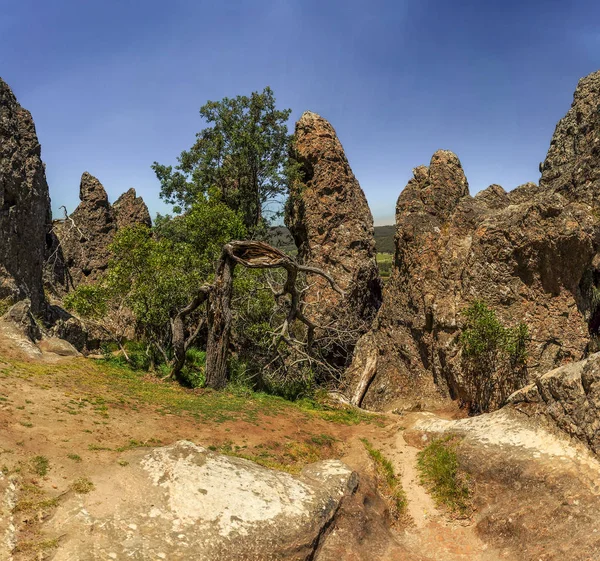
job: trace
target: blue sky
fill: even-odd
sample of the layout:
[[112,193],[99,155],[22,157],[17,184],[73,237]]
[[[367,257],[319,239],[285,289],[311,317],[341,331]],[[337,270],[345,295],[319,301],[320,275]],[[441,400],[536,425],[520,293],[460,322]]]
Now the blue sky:
[[178,154],[190,146],[202,125],[197,110],[206,101],[273,87],[280,107],[291,107],[294,121],[308,108],[328,118],[336,129],[378,224],[392,223],[396,199],[417,164],[427,164],[433,152],[443,147],[459,154],[473,193],[495,182],[508,189],[539,178],[538,163],[544,159],[556,122],[568,110],[578,78],[600,68],[600,2],[595,1],[379,0],[257,0],[237,1],[169,0],[101,0],[0,0],[0,75],[12,87],[22,105],[34,113],[55,211],[63,203],[72,211],[78,203],[79,177],[86,170],[101,179],[113,201],[129,187],[135,187],[154,213],[168,210],[159,199],[159,185],[150,168],[151,162],[174,163]]

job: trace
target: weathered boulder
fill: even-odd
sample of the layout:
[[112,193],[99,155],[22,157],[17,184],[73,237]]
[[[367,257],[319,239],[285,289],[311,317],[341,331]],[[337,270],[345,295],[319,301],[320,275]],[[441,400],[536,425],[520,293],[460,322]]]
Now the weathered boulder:
[[116,221],[117,229],[121,229],[127,227],[137,225],[144,225],[151,227],[152,223],[149,211],[145,203],[141,197],[137,197],[136,190],[132,188],[123,194],[113,203],[112,208]]
[[28,297],[33,312],[38,313],[43,310],[44,300],[42,276],[46,238],[51,219],[49,194],[44,165],[41,159],[41,149],[31,114],[20,106],[8,85],[0,78],[0,300],[7,299],[13,302]]
[[353,493],[357,485],[357,475],[339,461],[325,461],[307,466],[299,477],[270,470],[244,459],[221,456],[184,440],[172,445],[150,451],[132,451],[129,466],[116,477],[112,468],[94,476],[95,489],[87,495],[72,495],[58,507],[48,530],[62,536],[54,560],[77,559],[83,561],[112,559],[227,560],[312,560],[321,538],[333,519],[343,498]]
[[80,186],[80,203],[73,213],[61,220],[55,220],[49,240],[46,260],[45,281],[49,289],[59,296],[82,283],[96,281],[107,268],[110,257],[109,247],[118,229],[139,224],[151,226],[149,211],[142,198],[136,196],[135,190],[131,189],[124,194],[111,207],[106,191],[98,179],[86,172],[82,176]]
[[548,417],[561,429],[571,436],[581,441],[597,454],[600,454],[600,353],[595,353],[585,360],[568,364],[553,370],[536,379],[535,382],[519,390],[509,397],[508,402],[511,406],[530,415],[534,413]]
[[596,206],[598,205],[598,193],[600,189],[600,112],[598,108],[600,100],[600,70],[580,80],[574,94],[573,102],[570,109],[557,125],[546,158],[541,167],[542,171],[540,186],[545,189],[555,191],[570,199]]
[[381,304],[381,283],[376,261],[376,254],[372,216],[364,194],[350,167],[342,146],[331,124],[315,113],[305,112],[296,124],[295,157],[301,168],[303,178],[292,186],[286,219],[286,223],[298,248],[298,258],[303,264],[318,267],[328,272],[347,294],[342,303],[342,297],[332,289],[324,279],[316,276],[310,280],[314,285],[306,313],[320,325],[327,325],[339,318],[340,310],[351,315],[350,327],[355,329],[362,320],[367,327]]

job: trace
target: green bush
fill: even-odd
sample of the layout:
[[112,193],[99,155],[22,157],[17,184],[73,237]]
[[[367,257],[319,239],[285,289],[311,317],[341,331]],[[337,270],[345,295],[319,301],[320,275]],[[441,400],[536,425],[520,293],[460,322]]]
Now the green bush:
[[476,300],[463,312],[466,319],[465,325],[459,338],[462,355],[462,364],[466,387],[466,399],[472,414],[488,411],[501,405],[509,395],[524,385],[527,380],[526,362],[527,358],[527,344],[529,340],[529,329],[523,322],[514,327],[505,327],[498,318],[494,310],[489,308],[483,301]]
[[192,388],[197,388],[205,386],[205,376],[206,354],[204,351],[196,348],[189,348],[186,353],[186,361],[180,375],[186,385]]
[[67,310],[74,312],[82,318],[91,319],[99,319],[105,316],[107,312],[107,294],[105,289],[98,285],[89,284],[91,285],[80,285],[73,291],[64,298],[64,304]]

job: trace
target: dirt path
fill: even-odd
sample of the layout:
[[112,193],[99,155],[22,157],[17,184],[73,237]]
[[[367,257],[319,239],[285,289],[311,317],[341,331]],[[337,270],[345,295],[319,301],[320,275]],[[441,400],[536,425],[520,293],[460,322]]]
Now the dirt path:
[[[182,438],[231,454],[244,454],[277,469],[282,469],[282,462],[301,465],[326,457],[344,457],[352,468],[364,474],[371,464],[361,439],[365,437],[392,462],[401,479],[408,501],[408,514],[414,524],[396,530],[398,540],[418,561],[496,561],[501,559],[478,538],[471,524],[453,520],[438,508],[420,483],[417,468],[418,449],[405,442],[403,428],[409,419],[387,414],[384,422],[345,424],[307,414],[289,405],[280,410],[277,404],[241,399],[239,409],[217,411],[216,406],[229,408],[233,405],[216,394],[214,398],[199,397],[149,381],[130,379],[83,359],[59,361],[54,364],[18,363],[7,357],[0,365],[0,463],[18,471],[36,492],[35,501],[40,502],[63,495],[75,480],[84,477],[94,480],[96,472],[110,465],[123,466],[122,454],[133,447],[169,444]],[[0,479],[0,498],[4,512],[0,514],[0,539],[8,545],[13,543],[15,536],[10,530],[10,511],[14,493],[9,478]],[[48,461],[48,473],[34,474],[30,463],[41,456]],[[172,411],[181,405],[186,407],[204,399],[203,409]],[[45,537],[36,530],[25,538],[42,543]],[[258,408],[255,415],[247,410],[253,407]],[[15,524],[24,518],[20,512]]]
[[418,449],[405,441],[403,427],[397,421],[393,426],[388,428],[383,438],[375,438],[374,442],[392,463],[396,471],[401,477],[402,485],[407,497],[407,512],[413,523],[400,532],[399,538],[410,552],[426,561],[494,561],[507,560],[481,540],[477,535],[472,520],[454,520],[445,512],[439,509],[429,494],[420,483],[417,462]]

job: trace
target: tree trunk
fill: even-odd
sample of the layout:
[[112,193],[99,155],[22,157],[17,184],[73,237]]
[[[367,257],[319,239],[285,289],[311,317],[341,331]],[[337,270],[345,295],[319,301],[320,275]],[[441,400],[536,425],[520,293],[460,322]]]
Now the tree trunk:
[[209,297],[208,314],[208,336],[206,356],[206,386],[215,389],[221,389],[227,384],[227,360],[232,318],[231,307],[230,309],[233,290],[233,274],[235,263],[226,250],[224,250],[218,267],[214,285]]
[[173,360],[171,370],[171,377],[176,379],[179,383],[183,383],[181,376],[181,371],[185,363],[186,354],[185,341],[185,331],[183,317],[178,313],[171,323],[172,335]]

